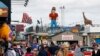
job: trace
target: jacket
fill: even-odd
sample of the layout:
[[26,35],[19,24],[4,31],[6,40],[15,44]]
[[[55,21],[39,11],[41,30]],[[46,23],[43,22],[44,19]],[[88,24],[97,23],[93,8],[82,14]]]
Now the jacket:
[[92,52],[92,56],[100,56],[100,48],[99,50],[98,48],[97,52],[96,54],[94,49]]
[[33,56],[33,54],[31,53],[26,53],[25,56]]
[[16,56],[16,53],[14,49],[8,49],[5,56]]

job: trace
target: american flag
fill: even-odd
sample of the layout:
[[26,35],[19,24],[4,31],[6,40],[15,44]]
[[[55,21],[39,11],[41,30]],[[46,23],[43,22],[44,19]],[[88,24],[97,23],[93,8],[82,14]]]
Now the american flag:
[[23,13],[22,22],[23,23],[27,23],[31,24],[32,22],[31,16],[30,18],[29,15],[27,13]]

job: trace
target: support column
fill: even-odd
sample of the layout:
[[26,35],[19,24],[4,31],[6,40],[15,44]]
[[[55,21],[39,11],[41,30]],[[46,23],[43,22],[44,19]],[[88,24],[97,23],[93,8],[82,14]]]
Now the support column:
[[90,38],[91,37],[87,36],[87,45],[90,46]]

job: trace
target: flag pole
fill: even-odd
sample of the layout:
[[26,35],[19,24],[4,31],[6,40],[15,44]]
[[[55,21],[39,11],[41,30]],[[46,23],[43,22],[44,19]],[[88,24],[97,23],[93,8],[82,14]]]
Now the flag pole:
[[64,25],[64,21],[65,13],[64,15],[65,10],[65,6],[61,6],[60,8],[61,12],[61,27],[63,31]]
[[40,18],[41,20],[41,32],[43,32],[43,25],[42,18]]
[[61,26],[63,29],[64,25],[64,15],[65,7],[63,6],[60,7],[61,13]]

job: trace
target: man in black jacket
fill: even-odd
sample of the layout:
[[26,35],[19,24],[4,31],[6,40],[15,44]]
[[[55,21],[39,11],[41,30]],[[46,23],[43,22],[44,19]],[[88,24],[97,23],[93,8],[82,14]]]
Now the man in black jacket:
[[98,45],[96,43],[94,46],[93,44],[94,50],[92,52],[92,56],[100,56],[100,49],[98,49]]

